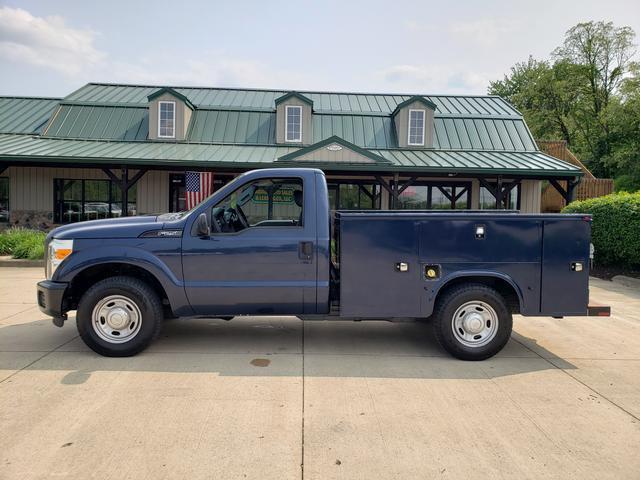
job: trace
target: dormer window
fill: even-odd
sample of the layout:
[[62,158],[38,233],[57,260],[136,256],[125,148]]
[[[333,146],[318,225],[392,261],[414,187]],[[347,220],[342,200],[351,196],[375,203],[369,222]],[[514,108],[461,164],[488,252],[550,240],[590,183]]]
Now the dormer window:
[[286,117],[285,140],[288,142],[302,142],[302,106],[286,106]]
[[425,142],[425,110],[419,109],[410,109],[409,112],[408,139],[408,145],[415,146],[424,146]]
[[160,101],[158,105],[158,138],[175,138],[176,112],[176,102],[170,101]]

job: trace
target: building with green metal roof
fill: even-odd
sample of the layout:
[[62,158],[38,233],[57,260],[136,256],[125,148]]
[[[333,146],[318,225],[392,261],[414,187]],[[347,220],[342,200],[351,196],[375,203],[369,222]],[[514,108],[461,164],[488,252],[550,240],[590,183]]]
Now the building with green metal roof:
[[[540,152],[521,114],[503,98],[492,96],[407,95],[190,87],[123,85],[90,83],[63,98],[0,97],[0,222],[46,228],[58,223],[110,216],[180,210],[184,208],[184,173],[191,171],[214,171],[214,189],[248,169],[281,166],[311,166],[323,169],[327,175],[332,207],[338,209],[468,209],[515,208],[528,212],[539,212],[541,182],[548,179],[568,200],[581,175],[580,168]],[[566,189],[557,181],[566,180]]]

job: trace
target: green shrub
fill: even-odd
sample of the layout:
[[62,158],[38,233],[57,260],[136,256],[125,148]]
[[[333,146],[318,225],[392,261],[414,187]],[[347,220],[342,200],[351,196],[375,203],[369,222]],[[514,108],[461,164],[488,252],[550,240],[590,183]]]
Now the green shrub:
[[34,230],[19,228],[11,228],[0,233],[0,255],[10,255],[14,258],[27,259],[40,259],[44,258],[44,241],[46,233]]
[[593,215],[592,232],[592,242],[595,248],[595,263],[608,265],[612,264],[636,267],[640,265],[640,192],[632,193],[622,192],[587,200],[574,202],[563,209],[563,213],[584,213]]
[[635,192],[640,191],[640,176],[626,174],[618,177],[614,179],[614,188],[615,192]]

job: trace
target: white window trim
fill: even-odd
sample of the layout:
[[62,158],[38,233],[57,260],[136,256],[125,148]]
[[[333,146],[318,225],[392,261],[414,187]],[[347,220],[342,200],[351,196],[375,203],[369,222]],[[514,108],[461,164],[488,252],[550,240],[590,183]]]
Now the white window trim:
[[[158,104],[158,126],[157,124],[158,132],[158,138],[176,138],[176,101],[159,101]],[[173,104],[173,135],[161,135],[161,104]]]
[[[284,136],[285,142],[294,143],[298,143],[302,142],[303,128],[303,107],[298,105],[286,105],[285,108],[285,134]],[[298,109],[300,112],[300,128],[299,137],[296,139],[288,139],[288,117],[290,109]]]
[[[407,144],[413,146],[425,146],[426,121],[426,110],[422,109],[409,109],[407,127]],[[418,143],[411,143],[411,112],[422,112],[423,114],[422,140],[422,142]]]

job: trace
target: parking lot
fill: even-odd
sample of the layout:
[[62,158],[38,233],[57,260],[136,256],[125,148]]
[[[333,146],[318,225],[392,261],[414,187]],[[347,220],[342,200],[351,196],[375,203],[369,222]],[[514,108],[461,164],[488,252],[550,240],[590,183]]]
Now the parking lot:
[[306,322],[291,317],[243,318],[229,322],[207,319],[174,320],[167,322],[159,340],[136,358],[106,359],[88,350],[77,336],[73,316],[62,329],[54,327],[35,305],[35,282],[43,276],[40,268],[0,268],[0,479],[59,478],[188,479],[477,478],[639,479],[640,469],[640,292],[601,280],[591,280],[591,299],[613,307],[612,318],[515,318],[513,339],[496,358],[474,364],[452,359],[437,346],[426,323],[348,322]]

